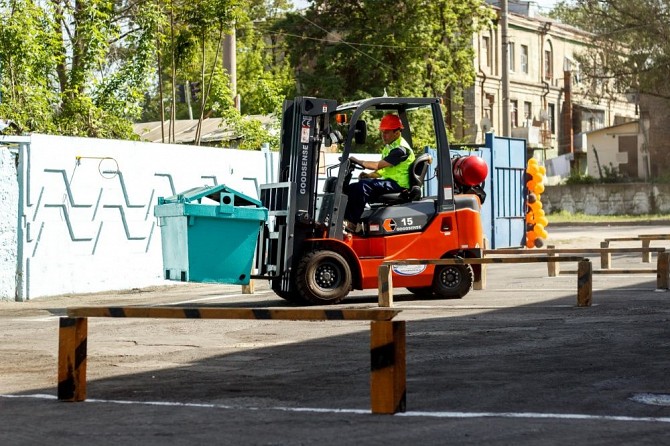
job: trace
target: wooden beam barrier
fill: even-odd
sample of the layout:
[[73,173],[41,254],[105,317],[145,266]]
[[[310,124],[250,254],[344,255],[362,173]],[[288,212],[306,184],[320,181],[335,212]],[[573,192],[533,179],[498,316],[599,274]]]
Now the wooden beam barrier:
[[[592,271],[591,274],[652,274],[656,273],[657,277],[657,290],[666,290],[670,289],[670,276],[669,278],[670,270],[670,252],[662,251],[658,253],[656,269],[648,269],[650,268],[642,269],[637,268],[635,269],[619,269],[597,270]],[[571,270],[573,271],[564,271],[563,274],[571,274],[578,273],[578,271]]]
[[370,321],[370,359],[371,363],[370,396],[372,413],[389,414],[405,411],[406,377],[406,332],[405,321],[391,321],[401,310],[386,308],[358,309],[321,309],[299,308],[293,309],[249,308],[146,307],[129,306],[125,307],[75,307],[67,309],[67,317],[61,317],[59,325],[58,380],[58,401],[84,401],[86,397],[87,319],[88,317],[135,318],[240,319],[276,320],[289,321]]
[[586,265],[582,265],[583,277],[578,278],[578,306],[590,306],[592,293],[592,269],[590,259],[577,256],[565,256],[561,257],[545,256],[527,256],[512,257],[455,258],[441,259],[413,259],[383,262],[379,268],[379,282],[378,304],[381,306],[393,302],[393,289],[392,276],[385,267],[395,265],[453,265],[472,264],[533,263],[564,262],[569,262],[588,263],[588,269]]
[[609,247],[610,242],[629,241],[640,241],[642,245],[642,263],[651,263],[650,248],[650,243],[652,240],[661,241],[665,241],[670,240],[670,234],[643,234],[643,235],[624,237],[617,237],[607,238],[601,243],[601,247]]
[[[521,248],[503,248],[492,250],[484,250],[485,255],[495,254],[505,255],[509,254],[518,255],[527,255],[546,254],[551,256],[563,254],[600,255],[601,259],[601,269],[609,269],[611,266],[611,254],[640,253],[648,252],[649,253],[660,253],[666,250],[662,247],[652,248],[636,247],[614,248],[608,248],[606,242],[601,242],[601,248],[557,248],[552,245],[548,245],[547,248],[535,248],[531,249]],[[560,274],[560,270],[550,262],[548,265],[548,274],[551,278]]]

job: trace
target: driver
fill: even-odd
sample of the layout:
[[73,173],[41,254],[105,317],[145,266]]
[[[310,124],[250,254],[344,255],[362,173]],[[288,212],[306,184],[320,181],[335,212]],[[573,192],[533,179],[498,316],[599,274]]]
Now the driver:
[[387,193],[395,193],[410,188],[409,175],[409,169],[415,158],[413,151],[407,142],[401,135],[401,131],[404,127],[399,117],[394,114],[386,114],[381,120],[379,128],[384,145],[381,155],[382,159],[378,161],[362,161],[350,156],[350,161],[374,172],[359,174],[359,181],[349,185],[347,189],[348,201],[345,213],[345,228],[350,231],[355,231],[365,207],[366,203],[373,202],[380,196]]

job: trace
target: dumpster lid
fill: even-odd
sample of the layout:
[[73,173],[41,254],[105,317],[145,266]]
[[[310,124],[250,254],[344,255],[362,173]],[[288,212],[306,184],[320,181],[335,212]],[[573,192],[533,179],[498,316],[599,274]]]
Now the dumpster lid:
[[173,196],[162,199],[164,203],[186,203],[196,201],[201,199],[204,197],[220,202],[221,194],[226,193],[233,194],[234,198],[233,206],[248,206],[252,205],[260,207],[263,204],[258,200],[250,197],[229,187],[224,184],[214,186],[204,186],[192,188]]

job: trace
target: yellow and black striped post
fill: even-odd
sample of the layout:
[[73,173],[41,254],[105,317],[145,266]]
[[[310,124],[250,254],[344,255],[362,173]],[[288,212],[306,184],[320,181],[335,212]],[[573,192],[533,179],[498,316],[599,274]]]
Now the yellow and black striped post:
[[86,369],[87,347],[87,318],[79,318],[61,317],[59,324],[59,344],[58,367],[58,399],[64,401],[84,401],[86,398]]
[[657,259],[657,289],[662,289],[666,290],[670,289],[670,253],[666,252],[659,252]]
[[590,307],[592,302],[592,265],[589,259],[584,259],[578,262],[578,282],[577,299],[579,307]]
[[406,321],[371,321],[371,409],[372,413],[383,414],[392,414],[405,411],[406,407],[406,347],[405,343],[406,329]]

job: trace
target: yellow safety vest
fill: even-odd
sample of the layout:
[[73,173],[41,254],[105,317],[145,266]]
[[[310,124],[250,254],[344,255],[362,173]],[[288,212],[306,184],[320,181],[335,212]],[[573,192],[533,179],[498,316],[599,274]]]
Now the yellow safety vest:
[[402,187],[406,189],[410,187],[409,174],[409,169],[415,158],[414,152],[406,141],[401,137],[389,144],[385,145],[382,151],[382,159],[386,158],[392,150],[402,146],[409,154],[407,159],[394,166],[389,166],[378,170],[377,172],[385,179],[392,179]]

